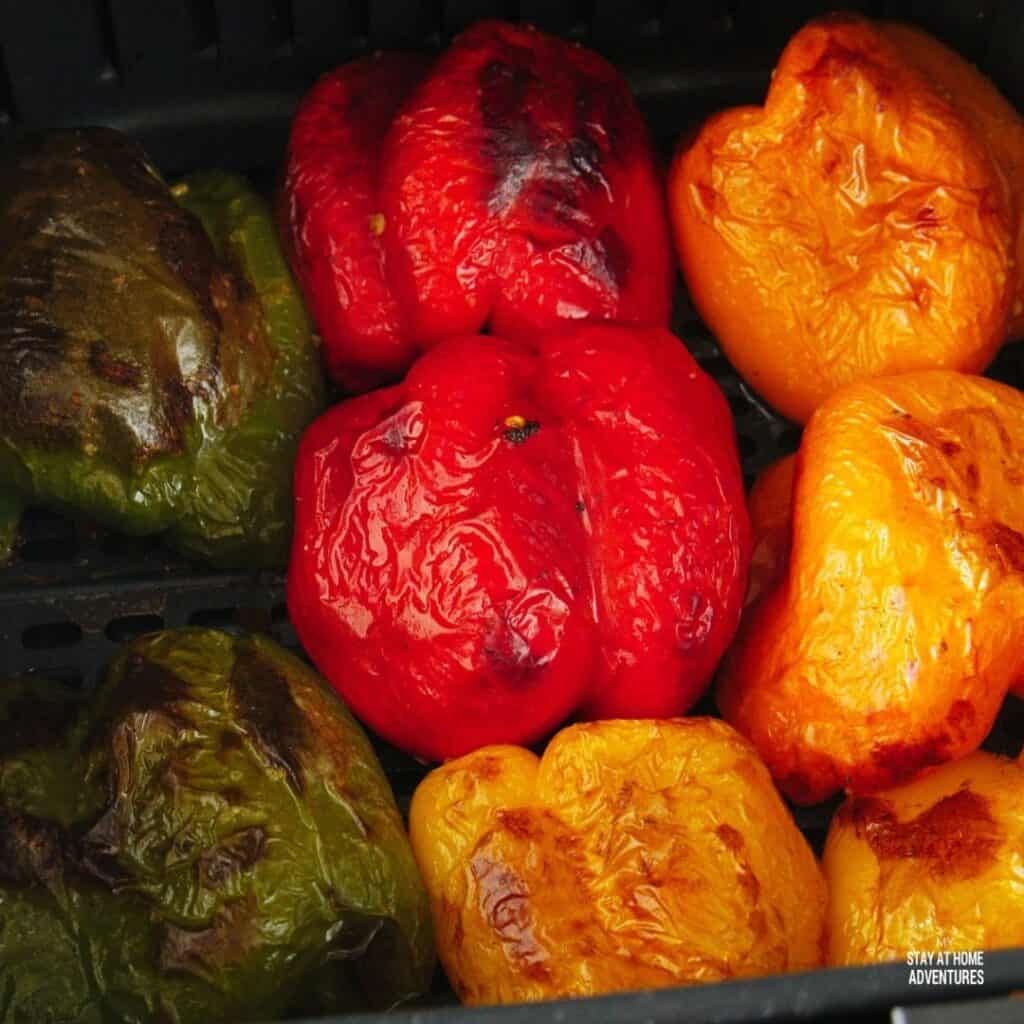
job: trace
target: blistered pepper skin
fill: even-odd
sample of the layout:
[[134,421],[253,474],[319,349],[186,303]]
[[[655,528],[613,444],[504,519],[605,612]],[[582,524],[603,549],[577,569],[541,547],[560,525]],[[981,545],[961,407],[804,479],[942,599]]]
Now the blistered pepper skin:
[[[969,754],[982,743],[1008,690],[1024,675],[1024,513],[1017,495],[1024,475],[1024,395],[997,382],[948,371],[924,371],[850,386],[826,401],[807,425],[795,463],[777,465],[751,504],[757,559],[752,575],[763,593],[750,607],[720,674],[718,698],[724,717],[752,740],[785,793],[798,802],[814,803],[843,788],[862,795],[905,782],[928,768]],[[791,475],[792,521],[788,529],[781,511]]]
[[979,372],[1006,338],[1012,308],[1020,312],[1020,279],[1013,262],[1018,242],[1020,196],[1011,185],[1024,157],[1024,123],[988,81],[954,53],[918,31],[836,15],[809,24],[790,41],[777,66],[764,107],[733,108],[709,119],[692,143],[679,151],[670,175],[669,202],[682,269],[695,304],[747,381],[782,413],[802,423],[836,388],[860,379],[933,367]]
[[483,21],[462,34],[429,70],[394,55],[350,63],[322,81],[302,103],[292,131],[285,188],[286,233],[335,378],[352,392],[398,378],[419,352],[445,338],[488,329],[503,336],[519,336],[569,320],[595,319],[665,326],[671,313],[672,258],[661,182],[648,134],[624,81],[609,63],[591,52],[528,28]]
[[546,734],[574,710],[591,717],[662,717],[684,712],[701,692],[736,627],[746,579],[749,529],[731,419],[724,397],[674,336],[663,330],[583,325],[542,336],[534,347],[494,337],[465,337],[442,343],[421,358],[401,385],[342,403],[315,422],[303,440],[296,468],[297,524],[288,581],[289,610],[305,650],[366,722],[390,741],[423,757],[443,759],[495,742],[527,742]]
[[389,783],[361,727],[309,666],[268,639],[190,628],[146,634],[121,647],[97,689],[86,694],[37,677],[0,681],[0,984],[4,1022],[228,1024],[386,1009],[425,993],[434,972],[435,955],[428,899]]
[[331,376],[350,392],[361,392],[399,375],[417,354],[405,331],[402,312],[386,281],[378,184],[380,147],[394,114],[429,65],[426,57],[396,52],[358,59],[323,77],[305,97],[293,120],[281,200],[282,235],[290,260],[323,337],[325,361]]
[[874,796],[850,798],[838,811],[829,830],[823,864],[829,886],[828,923],[828,961],[837,966],[906,959],[909,953],[976,951],[1024,945],[1024,764],[980,751],[906,785]]
[[552,740],[542,758],[521,747],[487,747],[434,770],[417,789],[410,812],[410,836],[431,902],[441,959],[455,992],[468,1004],[515,1002],[697,983],[815,968],[822,961],[825,890],[819,867],[753,749],[726,724],[706,717],[665,721],[607,721],[567,727]]

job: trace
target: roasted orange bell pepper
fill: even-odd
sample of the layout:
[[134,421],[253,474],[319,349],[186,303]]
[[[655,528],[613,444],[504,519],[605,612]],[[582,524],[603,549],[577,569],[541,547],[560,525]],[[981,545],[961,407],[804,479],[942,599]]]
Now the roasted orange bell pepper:
[[[1024,672],[1024,506],[1019,497],[1024,475],[1024,395],[1000,383],[947,371],[925,371],[849,386],[824,403],[807,426],[796,461],[779,465],[753,493],[754,585],[764,592],[746,611],[739,635],[721,671],[718,698],[724,716],[752,740],[785,793],[799,802],[815,802],[842,788],[865,793],[908,780],[926,768],[968,754],[982,742],[1008,690]],[[792,522],[787,528],[784,513],[787,485],[792,493]]]
[[1024,945],[1024,891],[1020,879],[1021,851],[1024,847],[1024,764],[981,751],[907,785],[874,796],[850,798],[834,817],[825,849],[824,865],[829,885],[829,963],[844,965],[905,958],[909,953],[972,951]]
[[802,423],[837,387],[862,378],[935,367],[975,372],[985,367],[1009,333],[1022,325],[1020,259],[1021,192],[1024,187],[1024,123],[988,80],[956,54],[918,30],[844,15],[811,22],[793,38],[779,60],[764,107],[733,108],[711,118],[675,159],[668,194],[680,260],[694,302],[743,376],[777,409]]
[[727,725],[714,719],[617,720],[571,726],[555,736],[541,759],[522,747],[490,746],[436,769],[421,784],[411,805],[410,828],[414,851],[431,900],[443,965],[461,1000],[474,1004],[532,1000],[674,985],[814,968],[822,957],[825,890],[819,867],[753,749]]

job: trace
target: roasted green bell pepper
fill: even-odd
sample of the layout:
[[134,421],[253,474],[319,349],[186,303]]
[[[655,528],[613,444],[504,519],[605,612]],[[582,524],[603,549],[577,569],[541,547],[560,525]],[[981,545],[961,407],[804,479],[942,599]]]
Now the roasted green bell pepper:
[[197,173],[169,189],[135,142],[109,129],[81,129],[18,148],[0,167],[0,492],[77,513],[132,535],[162,532],[183,552],[226,566],[258,567],[283,565],[291,535],[291,473],[298,436],[324,403],[319,355],[301,299],[282,256],[269,209],[240,177],[218,172]]
[[123,648],[96,694],[82,701],[72,690],[36,679],[0,685],[0,1019],[6,1022],[223,1021],[390,1006],[426,990],[435,955],[427,901],[392,794],[367,739],[353,718],[312,670],[269,640],[239,638],[211,630],[189,629],[150,634]]

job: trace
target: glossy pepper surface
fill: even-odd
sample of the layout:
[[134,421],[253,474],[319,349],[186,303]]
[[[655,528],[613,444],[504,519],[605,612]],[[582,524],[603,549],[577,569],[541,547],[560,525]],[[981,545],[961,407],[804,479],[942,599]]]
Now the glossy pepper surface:
[[123,1021],[225,1022],[388,1005],[426,990],[433,970],[433,941],[428,902],[389,786],[360,727],[312,669],[271,642],[194,629],[147,635],[121,650],[96,694],[87,697],[35,678],[0,686],[0,975],[4,1018],[13,1021],[61,1020],[89,1024]]
[[520,747],[490,746],[434,770],[417,789],[409,816],[413,848],[431,899],[442,963],[459,998],[473,1004],[534,1000],[695,983],[814,968],[821,963],[826,893],[818,865],[753,749],[735,731],[716,719],[696,718],[665,721],[607,721],[569,727],[553,738],[542,758]]
[[[1024,395],[1002,384],[950,371],[926,371],[848,386],[822,405],[807,425],[796,461],[779,465],[752,496],[757,563],[751,575],[763,593],[747,610],[736,641],[721,669],[718,698],[724,717],[752,739],[784,792],[799,802],[817,802],[842,787],[862,794],[907,781],[923,770],[970,753],[983,741],[1007,692],[1024,675],[1024,510],[1018,496],[1024,473]],[[785,498],[791,488],[791,525],[785,525]]]
[[483,21],[462,34],[429,70],[421,59],[390,53],[352,62],[322,79],[299,106],[290,136],[282,210],[283,228],[297,274],[323,338],[328,367],[342,386],[354,392],[399,378],[419,352],[445,338],[484,329],[506,336],[519,336],[569,320],[585,318],[667,326],[671,308],[672,260],[660,179],[646,129],[624,81],[610,64],[590,51],[527,28]]
[[904,786],[872,796],[851,797],[834,816],[824,853],[824,867],[829,886],[828,959],[835,966],[905,959],[908,953],[975,951],[1024,945],[1024,764],[979,751]]
[[49,137],[6,156],[0,173],[0,488],[18,499],[61,507],[130,534],[162,533],[182,551],[220,563],[247,567],[283,564],[291,536],[291,467],[300,432],[322,407],[322,381],[309,323],[281,252],[270,212],[240,177],[212,172],[195,174],[169,190],[134,141],[108,129],[86,129]]
[[541,736],[574,711],[590,717],[653,717],[682,713],[698,697],[735,629],[746,580],[749,528],[730,412],[720,392],[676,338],[664,330],[585,325],[541,336],[534,347],[494,337],[465,337],[440,344],[419,360],[401,385],[342,403],[317,420],[303,438],[296,468],[296,532],[288,580],[288,607],[305,650],[365,722],[397,745],[429,758],[450,758],[490,742],[524,742]]
[[1024,121],[988,81],[956,54],[918,30],[843,15],[813,21],[793,38],[779,60],[764,107],[740,107],[713,116],[678,154],[670,176],[669,201],[682,268],[694,302],[743,376],[780,412],[802,422],[837,388],[858,379],[934,367],[976,372],[985,367],[1009,333],[1020,331],[1024,282],[1018,257],[1024,172]]

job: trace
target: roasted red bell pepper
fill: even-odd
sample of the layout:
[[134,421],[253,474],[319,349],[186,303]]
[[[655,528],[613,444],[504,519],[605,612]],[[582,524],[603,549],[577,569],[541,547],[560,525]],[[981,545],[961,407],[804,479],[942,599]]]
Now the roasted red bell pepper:
[[308,428],[296,466],[296,526],[288,582],[288,608],[305,651],[361,717],[385,738],[421,756],[446,759],[491,743],[530,743],[576,711],[585,717],[661,718],[683,713],[698,698],[736,627],[745,588],[750,546],[749,527],[730,411],[719,390],[674,336],[664,329],[577,325],[544,334],[533,346],[492,336],[466,336],[441,343],[419,359],[402,384],[338,404]]
[[659,174],[646,129],[623,79],[606,61],[590,51],[526,28],[485,21],[466,31],[428,71],[422,58],[390,53],[349,63],[321,80],[299,106],[290,137],[281,217],[294,268],[322,334],[329,370],[345,389],[357,392],[401,376],[419,352],[445,338],[484,329],[513,338],[572,319],[590,318],[651,325],[667,325],[671,305],[672,262]]

